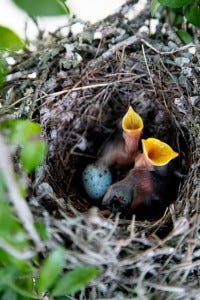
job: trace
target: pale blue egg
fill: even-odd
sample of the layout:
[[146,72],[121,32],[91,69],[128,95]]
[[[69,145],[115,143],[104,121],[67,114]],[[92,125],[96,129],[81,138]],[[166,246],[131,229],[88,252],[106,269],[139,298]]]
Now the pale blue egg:
[[82,174],[82,179],[84,188],[89,197],[93,199],[99,199],[104,196],[107,190],[107,188],[111,185],[112,181],[112,175],[108,168],[102,165],[97,166],[93,164],[88,164]]

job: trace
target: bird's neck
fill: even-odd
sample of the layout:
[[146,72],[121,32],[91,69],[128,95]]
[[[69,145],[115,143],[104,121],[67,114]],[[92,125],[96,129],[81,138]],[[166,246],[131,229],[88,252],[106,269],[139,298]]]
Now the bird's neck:
[[127,154],[133,154],[137,152],[138,150],[138,144],[140,139],[141,133],[141,131],[129,132],[125,132],[124,130],[123,135],[123,136],[125,144],[125,150]]
[[145,153],[140,153],[136,156],[135,161],[134,168],[137,169],[146,169],[150,171],[153,171],[154,169],[154,167],[144,154]]

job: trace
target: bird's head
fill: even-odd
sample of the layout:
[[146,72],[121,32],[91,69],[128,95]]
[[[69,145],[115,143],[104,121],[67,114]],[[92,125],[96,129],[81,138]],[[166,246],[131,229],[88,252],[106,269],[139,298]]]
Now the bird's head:
[[117,182],[109,187],[103,199],[102,204],[107,207],[110,211],[115,212],[123,212],[127,211],[127,209],[131,207],[131,203],[134,196],[134,184],[130,184],[129,182],[126,182],[126,178],[125,180]]
[[137,169],[142,168],[146,168],[150,170],[154,170],[155,167],[159,167],[166,166],[172,159],[176,158],[179,154],[172,149],[168,144],[163,142],[158,139],[154,138],[150,138],[146,139],[142,139],[142,145],[143,153],[140,154],[136,157],[135,162],[135,168]]

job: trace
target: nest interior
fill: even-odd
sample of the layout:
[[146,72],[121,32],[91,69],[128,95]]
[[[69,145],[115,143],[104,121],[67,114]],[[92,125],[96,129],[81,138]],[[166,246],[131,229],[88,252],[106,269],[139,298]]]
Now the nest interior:
[[[12,68],[11,76],[3,92],[4,115],[0,112],[1,118],[30,117],[40,123],[49,148],[47,159],[43,167],[32,180],[32,185],[28,199],[35,199],[40,208],[31,206],[34,215],[42,219],[49,230],[50,240],[49,245],[62,243],[69,249],[66,258],[68,269],[83,264],[91,264],[99,267],[102,275],[74,299],[97,299],[101,297],[138,297],[138,299],[162,299],[198,299],[199,291],[199,208],[200,120],[199,116],[200,102],[199,81],[200,83],[199,55],[198,50],[192,54],[188,51],[189,47],[182,47],[166,25],[161,22],[155,34],[150,36],[140,30],[148,14],[146,9],[134,21],[126,18],[134,3],[130,3],[117,15],[92,26],[84,25],[83,33],[74,36],[70,29],[64,38],[61,30],[49,35],[46,40],[38,41],[37,50],[31,54],[27,52],[15,57],[16,63]],[[144,120],[143,138],[156,137],[171,145],[180,154],[177,160],[176,171],[180,174],[176,200],[167,209],[163,217],[155,222],[151,222],[119,219],[118,215],[110,219],[103,218],[89,209],[95,206],[102,209],[101,204],[90,200],[83,191],[81,181],[81,173],[85,166],[98,158],[107,140],[120,131],[122,117],[130,104]],[[96,32],[100,33],[101,38],[94,38]],[[164,27],[166,34],[159,34]]]
[[[178,91],[173,83],[166,87],[155,76],[155,81],[158,82],[158,86],[154,86],[155,91],[148,79],[149,75],[145,66],[138,62],[136,58],[131,54],[121,54],[123,57],[124,65],[122,66],[119,58],[115,59],[111,62],[107,63],[99,70],[93,70],[92,79],[88,73],[86,77],[83,73],[80,78],[82,85],[88,88],[84,91],[75,92],[73,96],[73,100],[75,104],[72,109],[68,106],[62,108],[65,115],[71,114],[71,118],[58,125],[57,136],[55,146],[56,152],[49,154],[47,163],[49,170],[51,184],[60,194],[66,201],[71,203],[78,210],[83,212],[93,205],[101,206],[100,201],[92,201],[85,194],[82,187],[81,174],[86,165],[97,160],[98,156],[108,139],[117,132],[120,132],[120,121],[130,103],[142,117],[144,121],[145,127],[143,134],[144,138],[151,137],[156,137],[168,143],[180,153],[180,166],[183,160],[185,163],[185,171],[181,165],[178,172],[185,172],[188,165],[188,147],[185,140],[187,133],[184,131],[184,137],[176,124],[177,121],[170,112],[172,104],[171,101],[171,89],[173,92],[173,98],[178,96]],[[72,94],[69,94],[63,102],[68,104]],[[89,86],[92,81],[96,87],[90,90]],[[129,58],[129,67],[125,62]],[[99,87],[99,81],[105,86]],[[82,78],[87,77],[86,83]],[[108,72],[112,68],[112,73]]]
[[[70,82],[70,88],[64,95],[48,97],[45,104],[41,111],[41,118],[44,122],[45,133],[49,141],[49,152],[47,160],[46,177],[59,196],[64,198],[68,206],[72,206],[81,212],[85,212],[94,205],[101,208],[101,201],[94,201],[88,198],[82,189],[81,174],[87,164],[96,161],[102,150],[107,140],[115,134],[120,133],[121,119],[131,104],[144,120],[144,130],[143,137],[157,137],[170,145],[180,154],[175,170],[186,175],[190,164],[190,147],[187,142],[189,137],[188,128],[182,128],[180,123],[182,119],[182,115],[173,100],[180,98],[180,86],[172,80],[168,69],[157,56],[151,54],[151,49],[147,49],[148,65],[152,69],[150,74],[143,55],[139,44],[133,51],[132,47],[127,47],[123,51],[119,50],[110,57],[109,61],[102,61],[100,66],[93,68],[81,66],[77,69],[69,72],[67,81]],[[83,63],[91,63],[91,57]],[[174,68],[174,72],[179,72],[179,67]]]

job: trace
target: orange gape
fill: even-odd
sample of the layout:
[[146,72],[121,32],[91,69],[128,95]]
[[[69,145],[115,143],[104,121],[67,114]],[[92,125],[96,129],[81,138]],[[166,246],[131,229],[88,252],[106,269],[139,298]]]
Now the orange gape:
[[137,157],[135,159],[135,168],[141,168],[145,167],[149,170],[153,170],[156,165],[157,167],[167,165],[170,161],[178,156],[178,153],[173,150],[169,145],[163,142],[158,139],[152,138],[145,139],[147,140],[142,139],[142,143],[143,153],[139,153]]

